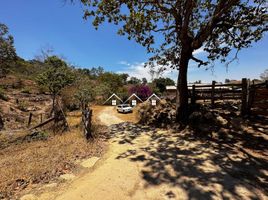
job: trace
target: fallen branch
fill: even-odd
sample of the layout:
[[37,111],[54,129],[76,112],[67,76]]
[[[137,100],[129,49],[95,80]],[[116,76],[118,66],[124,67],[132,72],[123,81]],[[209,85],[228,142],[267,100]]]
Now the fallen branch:
[[29,129],[30,130],[32,130],[43,126],[49,123],[54,120],[55,120],[55,117],[51,117],[53,118],[50,118],[43,122]]

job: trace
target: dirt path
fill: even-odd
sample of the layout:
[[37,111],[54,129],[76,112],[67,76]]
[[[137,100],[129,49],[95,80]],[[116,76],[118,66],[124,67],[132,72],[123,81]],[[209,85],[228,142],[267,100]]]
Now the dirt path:
[[102,113],[101,111],[98,117],[100,121],[103,125],[109,126],[113,124],[117,124],[123,122],[123,120],[122,120],[113,114],[115,111],[114,112],[114,107],[108,106],[110,107],[103,107]]
[[[149,127],[127,123],[123,123],[118,117],[114,117],[112,108],[105,108],[99,116],[101,122],[110,126],[111,139],[109,141],[109,151],[92,167],[88,173],[73,181],[69,186],[59,190],[53,197],[46,193],[38,199],[49,199],[66,200],[73,199],[78,200],[82,199],[97,200],[126,200],[131,199],[144,200],[180,199],[184,200],[191,199],[267,199],[267,175],[268,173],[265,160],[258,159],[258,165],[254,164],[253,156],[249,160],[247,152],[238,154],[235,150],[223,145],[219,147],[216,143],[197,140],[189,136],[187,132],[176,132],[165,130],[153,129]],[[236,148],[233,144],[231,148]],[[111,125],[115,123],[121,124]]]

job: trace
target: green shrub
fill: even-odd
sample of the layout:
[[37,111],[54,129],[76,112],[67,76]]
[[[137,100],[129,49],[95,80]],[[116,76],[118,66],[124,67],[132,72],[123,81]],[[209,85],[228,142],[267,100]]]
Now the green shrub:
[[21,92],[26,94],[30,94],[31,92],[30,93],[30,88],[26,87],[22,89]]

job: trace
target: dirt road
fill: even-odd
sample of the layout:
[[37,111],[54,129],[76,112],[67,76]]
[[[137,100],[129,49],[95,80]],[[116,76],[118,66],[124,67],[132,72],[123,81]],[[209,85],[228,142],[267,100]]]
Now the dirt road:
[[98,117],[100,121],[103,125],[109,126],[113,124],[118,124],[123,122],[123,120],[116,116],[115,113],[114,107],[109,106],[111,107],[103,107],[102,113],[101,111]]
[[[38,199],[77,200],[83,199],[94,200],[118,200],[137,199],[137,200],[190,199],[267,199],[268,191],[266,185],[268,171],[264,167],[260,167],[251,163],[246,154],[239,154],[228,147],[223,146],[219,147],[216,143],[193,139],[185,132],[176,132],[169,130],[154,129],[149,127],[123,122],[120,118],[114,116],[112,108],[105,108],[99,116],[99,120],[103,123],[110,126],[109,151],[92,167],[88,173],[73,181],[69,186],[59,190],[53,197],[49,194],[45,194]],[[248,174],[244,177],[240,174]],[[259,163],[264,161],[258,160]]]

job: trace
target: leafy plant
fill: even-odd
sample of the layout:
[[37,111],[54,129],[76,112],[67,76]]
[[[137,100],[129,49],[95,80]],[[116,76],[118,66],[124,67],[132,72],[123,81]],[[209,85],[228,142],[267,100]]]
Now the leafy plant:
[[19,101],[18,105],[18,109],[24,112],[27,112],[28,110],[27,111],[28,103],[25,101]]

